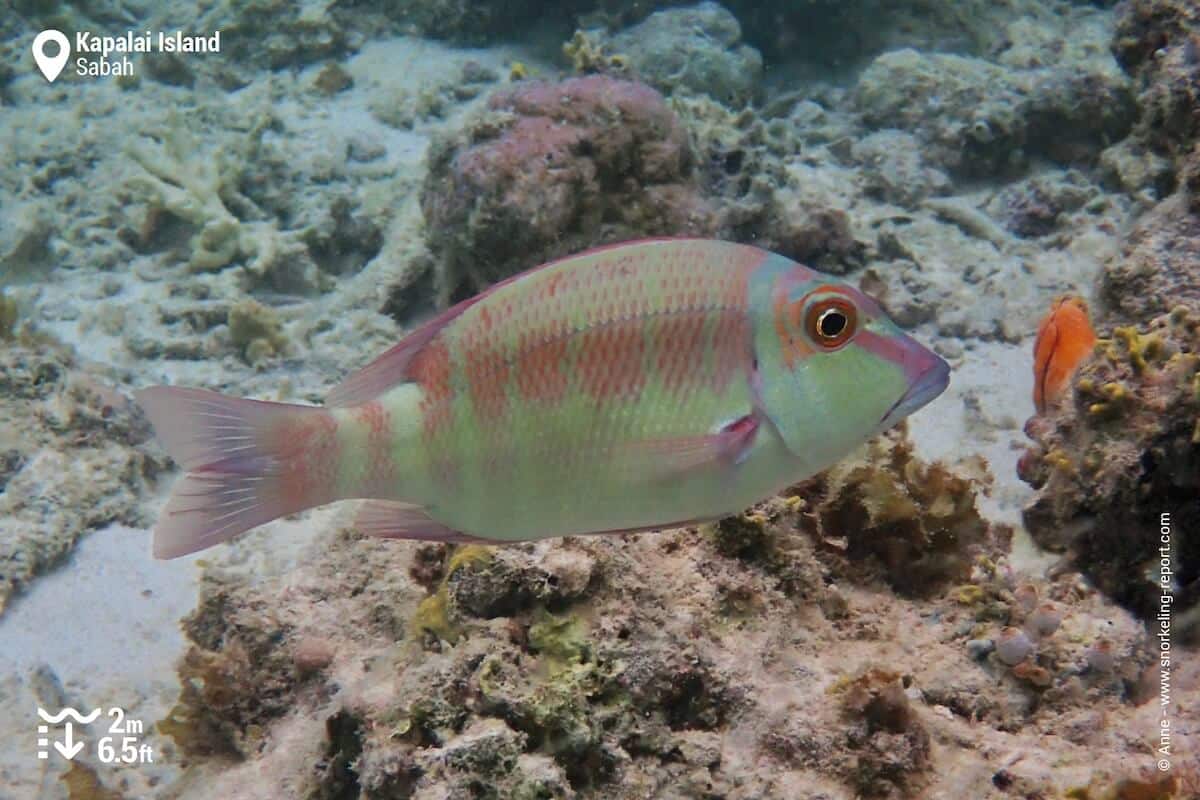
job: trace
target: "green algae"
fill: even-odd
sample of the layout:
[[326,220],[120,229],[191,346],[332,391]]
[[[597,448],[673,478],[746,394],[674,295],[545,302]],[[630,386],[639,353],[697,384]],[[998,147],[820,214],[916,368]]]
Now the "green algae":
[[435,637],[450,644],[456,644],[464,632],[453,607],[448,588],[450,582],[460,570],[485,566],[492,560],[492,553],[489,547],[478,545],[467,545],[457,548],[448,560],[445,574],[434,593],[422,600],[412,618],[413,629]]
[[540,620],[532,624],[528,631],[528,641],[530,649],[540,654],[552,667],[551,672],[560,671],[590,660],[591,649],[586,636],[586,629],[582,620],[573,616],[555,616],[548,613],[543,613]]

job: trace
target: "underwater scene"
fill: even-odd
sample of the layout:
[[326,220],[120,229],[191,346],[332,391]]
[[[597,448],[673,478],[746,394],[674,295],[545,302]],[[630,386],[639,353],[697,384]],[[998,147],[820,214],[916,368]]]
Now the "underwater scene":
[[403,800],[760,800],[1200,800],[1200,5],[1194,0],[247,0],[3,0],[0,4],[0,800]]

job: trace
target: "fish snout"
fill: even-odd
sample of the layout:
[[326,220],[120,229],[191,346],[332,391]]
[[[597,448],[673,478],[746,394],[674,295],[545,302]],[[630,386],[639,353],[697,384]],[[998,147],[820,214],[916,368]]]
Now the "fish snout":
[[942,394],[949,385],[950,367],[947,362],[931,350],[912,339],[906,339],[901,363],[908,387],[904,393],[892,406],[881,421],[885,428],[890,427],[921,408]]

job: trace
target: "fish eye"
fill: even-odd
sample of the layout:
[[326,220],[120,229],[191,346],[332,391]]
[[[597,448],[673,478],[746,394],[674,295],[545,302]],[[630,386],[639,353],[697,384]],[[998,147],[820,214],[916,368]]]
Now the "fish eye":
[[857,328],[857,310],[849,300],[839,297],[826,297],[817,300],[810,304],[805,314],[805,330],[810,340],[826,350],[834,350],[840,348],[854,336]]

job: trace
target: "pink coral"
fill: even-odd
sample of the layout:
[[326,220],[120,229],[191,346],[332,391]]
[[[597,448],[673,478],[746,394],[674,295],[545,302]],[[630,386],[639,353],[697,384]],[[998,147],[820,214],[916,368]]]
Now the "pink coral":
[[449,284],[459,284],[465,279],[477,288],[539,263],[601,243],[652,235],[711,233],[714,218],[694,179],[693,158],[685,129],[657,91],[643,84],[599,74],[553,83],[535,82],[497,92],[488,102],[489,113],[472,121],[457,135],[435,145],[422,198],[431,248],[444,260]]

